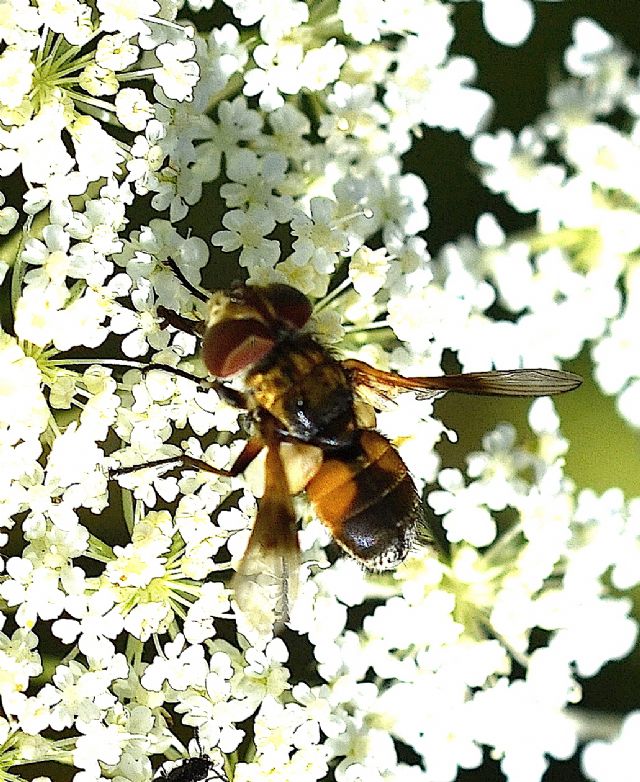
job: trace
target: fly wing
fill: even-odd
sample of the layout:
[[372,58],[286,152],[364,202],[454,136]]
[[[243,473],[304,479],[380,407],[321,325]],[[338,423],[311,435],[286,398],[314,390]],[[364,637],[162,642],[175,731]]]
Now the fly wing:
[[274,440],[268,444],[265,465],[265,487],[263,496],[259,499],[256,519],[244,556],[232,581],[236,602],[255,630],[261,635],[268,635],[277,630],[287,620],[297,593],[300,555],[297,533],[297,522],[280,451],[280,443]]
[[354,391],[377,410],[385,410],[403,394],[412,392],[417,399],[426,400],[438,398],[448,391],[476,395],[534,397],[558,394],[575,389],[582,383],[582,379],[573,373],[551,369],[527,369],[499,370],[432,377],[404,377],[395,373],[381,371],[359,360],[345,360],[342,365],[350,378]]

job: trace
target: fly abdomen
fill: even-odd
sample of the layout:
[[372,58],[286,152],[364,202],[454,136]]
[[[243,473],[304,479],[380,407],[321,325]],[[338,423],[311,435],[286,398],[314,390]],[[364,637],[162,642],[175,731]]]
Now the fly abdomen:
[[327,456],[318,471],[306,487],[307,496],[314,506],[319,518],[330,530],[335,540],[350,554],[372,570],[384,570],[394,568],[405,558],[414,541],[417,528],[422,518],[421,502],[406,466],[398,453],[388,440],[374,430],[362,430],[355,436],[352,448]]

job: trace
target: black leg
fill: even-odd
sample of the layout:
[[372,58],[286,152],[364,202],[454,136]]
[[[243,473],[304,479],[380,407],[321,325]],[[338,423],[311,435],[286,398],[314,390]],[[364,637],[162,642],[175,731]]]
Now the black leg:
[[231,467],[227,469],[214,467],[203,460],[183,453],[172,457],[167,457],[150,461],[143,464],[115,468],[110,471],[110,477],[113,478],[145,469],[170,465],[181,470],[194,469],[203,471],[226,477],[235,477],[243,472],[261,451],[264,446],[263,440],[257,436],[249,440]]
[[199,385],[203,390],[214,389],[224,401],[231,405],[240,409],[247,409],[248,403],[244,394],[237,390],[227,386],[221,381],[212,378],[206,379],[197,376],[173,366],[159,363],[151,363],[139,369],[144,373],[155,369],[165,371],[171,374],[191,380]]
[[166,258],[168,259],[163,263],[171,269],[177,278],[183,285],[188,290],[197,298],[205,302],[209,300],[210,294],[201,290],[192,284],[184,275],[173,258]]
[[200,338],[204,335],[205,325],[204,321],[198,320],[193,320],[180,315],[174,311],[160,305],[157,309],[157,314],[164,320],[161,324],[161,328],[166,328],[169,324],[178,330]]

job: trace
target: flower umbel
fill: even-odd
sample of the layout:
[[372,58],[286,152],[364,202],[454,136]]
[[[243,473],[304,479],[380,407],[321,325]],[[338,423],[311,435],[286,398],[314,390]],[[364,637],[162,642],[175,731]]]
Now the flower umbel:
[[[349,411],[355,432],[377,429],[387,457],[407,465],[414,509],[429,527],[397,568],[371,573],[337,551],[315,505],[300,492],[330,459],[350,465],[345,447],[314,447],[280,423],[269,429],[266,401],[243,406],[246,375],[216,380],[210,366],[221,358],[243,371],[276,348],[286,359],[291,333],[312,334],[330,360],[354,359],[408,377],[440,375],[457,361],[463,372],[561,366],[589,343],[598,387],[615,396],[621,419],[637,428],[640,387],[638,336],[640,216],[637,61],[590,19],[577,20],[565,61],[567,76],[553,84],[547,110],[519,133],[484,129],[493,101],[475,86],[474,60],[450,52],[464,4],[430,0],[324,2],[225,0],[222,10],[209,1],[0,1],[0,206],[0,541],[4,555],[0,564],[0,778],[33,777],[32,763],[52,762],[78,782],[112,779],[149,782],[163,763],[167,779],[191,758],[235,781],[452,782],[461,770],[480,768],[487,749],[508,781],[539,782],[549,765],[572,756],[582,742],[584,773],[596,782],[608,782],[633,761],[634,715],[627,717],[618,736],[578,705],[591,676],[634,651],[638,630],[630,594],[640,581],[640,500],[615,487],[596,491],[568,473],[564,410],[544,397],[529,407],[529,428],[488,424],[481,443],[458,464],[442,463],[438,443],[457,436],[433,402],[445,391],[397,396],[374,385]],[[428,167],[446,165],[432,153],[433,128],[454,132],[494,196],[537,218],[537,226],[517,233],[487,213],[477,220],[476,234],[429,250]],[[284,521],[300,545],[300,580],[264,547],[251,575],[290,600],[280,635],[241,611],[238,576],[254,523],[272,503],[274,536]],[[533,1],[483,0],[483,21],[491,36],[514,47],[525,40],[534,20]],[[245,472],[257,433],[287,455],[277,492],[258,455]],[[241,306],[239,291],[253,291],[253,309],[202,355],[203,332]],[[256,286],[290,285],[309,299],[263,304]],[[310,389],[333,415],[332,384]],[[270,305],[288,318],[275,335],[267,326]],[[345,499],[340,485],[326,501],[333,510]],[[465,417],[484,418],[474,399]],[[309,425],[303,404],[296,421]],[[420,157],[420,176],[407,166]]]

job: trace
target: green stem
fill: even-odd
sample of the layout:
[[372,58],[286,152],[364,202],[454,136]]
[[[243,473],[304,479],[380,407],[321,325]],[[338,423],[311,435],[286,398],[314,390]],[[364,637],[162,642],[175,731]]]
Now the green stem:
[[380,329],[390,328],[388,321],[385,320],[381,321],[377,321],[373,323],[363,326],[356,325],[350,326],[346,326],[344,329],[345,334],[353,334],[364,333]]
[[128,531],[131,534],[135,525],[135,511],[133,499],[133,494],[130,490],[122,489],[122,496],[123,514]]
[[[67,81],[66,76],[71,73],[76,73],[84,67],[84,66],[93,62],[95,58],[93,53],[82,57],[77,60],[75,60],[71,66],[65,69],[60,69],[59,64],[65,59],[69,59],[66,56],[57,61],[56,66],[56,76],[55,83],[59,85]],[[78,51],[77,46],[75,51]]]
[[[52,33],[50,29],[44,27],[41,35],[39,44],[35,59],[36,68],[39,68],[46,56],[49,50],[49,44]],[[46,29],[46,34],[43,32]]]
[[568,249],[581,247],[597,234],[593,229],[580,228],[576,229],[562,228],[558,230],[550,233],[540,233],[537,231],[524,231],[509,237],[509,243],[524,241],[530,248],[533,253],[537,253],[553,248],[559,248]]
[[235,751],[229,755],[223,755],[224,761],[224,772],[229,780],[231,781],[233,780],[235,767],[237,763],[237,751]]
[[[72,89],[67,89],[66,91],[69,96],[75,99],[76,102],[91,106],[114,115],[115,109],[114,105],[102,100],[80,93]],[[74,82],[76,79],[69,79],[68,82]]]
[[[41,63],[39,70],[42,70],[43,67],[48,66],[49,62],[53,61],[56,57],[59,50],[63,44],[66,40],[63,35],[58,35],[48,55],[46,60]],[[60,57],[58,61],[63,63],[66,54]]]
[[351,279],[348,277],[332,291],[314,305],[314,311],[317,313],[326,307],[346,289],[351,285]]
[[508,653],[520,666],[526,670],[528,669],[530,661],[529,655],[514,648],[504,636],[495,630],[495,629],[488,619],[485,620],[481,615],[480,620],[485,626],[488,634],[494,637],[505,649]]
[[498,539],[492,547],[485,553],[484,557],[485,563],[494,562],[499,554],[500,554],[514,541],[517,536],[522,534],[522,526],[520,522],[512,527]]
[[157,67],[144,69],[137,71],[129,71],[125,73],[118,75],[118,81],[122,83],[124,82],[137,80],[147,76],[153,76],[156,71],[160,70],[160,66]]
[[141,362],[123,359],[115,359],[87,357],[80,359],[52,359],[50,363],[59,366],[86,366],[93,365],[116,366],[123,366],[136,369],[145,368],[149,365]]
[[92,534],[90,533],[88,543],[88,552],[84,555],[91,557],[91,558],[105,563],[113,561],[114,557],[112,548],[101,540]]
[[133,636],[128,635],[127,638],[125,654],[127,659],[135,670],[139,670],[141,662],[144,645],[141,641]]
[[334,15],[337,11],[337,4],[336,0],[319,0],[318,2],[314,2],[311,6],[309,17],[309,26],[315,26],[329,17]]
[[225,87],[213,96],[210,100],[207,107],[206,113],[210,113],[216,106],[224,100],[232,96],[236,96],[240,94],[244,83],[242,75],[238,73],[234,73],[229,79]]
[[22,284],[25,271],[24,264],[21,257],[26,241],[25,237],[29,234],[33,223],[33,218],[29,217],[22,229],[15,254],[13,259],[12,268],[11,290],[10,293],[12,314],[14,313],[20,296]]

